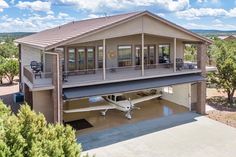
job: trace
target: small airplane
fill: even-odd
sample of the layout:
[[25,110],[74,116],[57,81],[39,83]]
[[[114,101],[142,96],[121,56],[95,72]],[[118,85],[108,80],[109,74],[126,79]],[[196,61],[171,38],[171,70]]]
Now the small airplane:
[[112,94],[114,95],[109,95],[101,97],[105,100],[105,101],[109,103],[108,105],[98,106],[89,107],[83,108],[78,109],[64,110],[64,113],[75,113],[82,112],[97,111],[101,111],[101,113],[104,117],[105,116],[108,110],[115,109],[119,110],[126,113],[125,116],[127,119],[131,119],[132,118],[131,113],[132,110],[136,109],[140,109],[140,108],[135,106],[135,104],[145,101],[151,100],[152,99],[161,97],[161,94],[156,94],[139,98],[137,99],[132,100],[129,98],[128,100],[124,95],[120,94]]

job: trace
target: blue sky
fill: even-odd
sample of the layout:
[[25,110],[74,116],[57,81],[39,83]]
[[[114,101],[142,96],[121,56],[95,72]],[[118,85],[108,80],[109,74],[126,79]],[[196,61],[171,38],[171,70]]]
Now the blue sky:
[[188,29],[206,29],[229,30],[236,30],[236,0],[39,0],[35,1],[31,0],[0,0],[0,32],[13,32],[24,31],[29,32],[34,31],[38,31],[57,26],[71,21],[112,15],[122,13],[148,10],[156,14]]

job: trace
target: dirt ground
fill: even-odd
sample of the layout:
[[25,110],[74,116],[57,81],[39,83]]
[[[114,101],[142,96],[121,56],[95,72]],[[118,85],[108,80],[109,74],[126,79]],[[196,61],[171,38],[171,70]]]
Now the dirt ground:
[[11,85],[8,84],[6,79],[3,80],[3,83],[5,84],[0,85],[0,99],[2,99],[4,103],[10,106],[12,110],[12,111],[16,113],[19,108],[20,105],[14,103],[13,94],[19,92],[19,85],[17,77],[14,81],[15,82]]
[[[236,107],[232,108],[233,107],[228,107],[227,105],[223,105],[225,104],[226,94],[221,91],[217,91],[216,89],[212,88],[208,88],[207,91],[207,101],[208,105],[209,105],[215,109],[207,112],[207,117],[208,117],[215,120],[219,121],[228,125],[236,128]],[[234,96],[236,97],[236,92]]]

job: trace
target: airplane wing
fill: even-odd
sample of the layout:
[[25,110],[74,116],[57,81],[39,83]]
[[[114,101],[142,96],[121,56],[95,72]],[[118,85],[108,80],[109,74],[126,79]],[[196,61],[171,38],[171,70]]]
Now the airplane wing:
[[110,105],[105,105],[101,106],[96,106],[84,108],[77,109],[65,110],[64,109],[64,113],[72,113],[83,112],[96,111],[103,110],[114,109],[117,107]]
[[161,97],[161,94],[157,94],[153,95],[147,96],[140,98],[131,100],[132,105],[133,104],[136,104],[141,102],[150,100],[156,98]]

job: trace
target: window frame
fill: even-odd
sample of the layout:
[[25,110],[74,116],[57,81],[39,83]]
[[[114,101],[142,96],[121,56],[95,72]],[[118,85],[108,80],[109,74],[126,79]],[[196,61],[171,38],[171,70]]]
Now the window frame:
[[[128,67],[133,66],[133,48],[132,44],[129,44],[125,45],[117,45],[117,63],[118,67]],[[119,58],[119,47],[121,46],[130,46],[131,53],[130,64],[130,65],[123,66],[119,66],[120,59]]]
[[[171,63],[171,43],[159,43],[158,46],[158,64],[167,64],[165,63],[160,63],[160,45],[168,45],[169,47],[169,57],[168,62]],[[162,58],[163,56],[163,51],[162,53]]]

